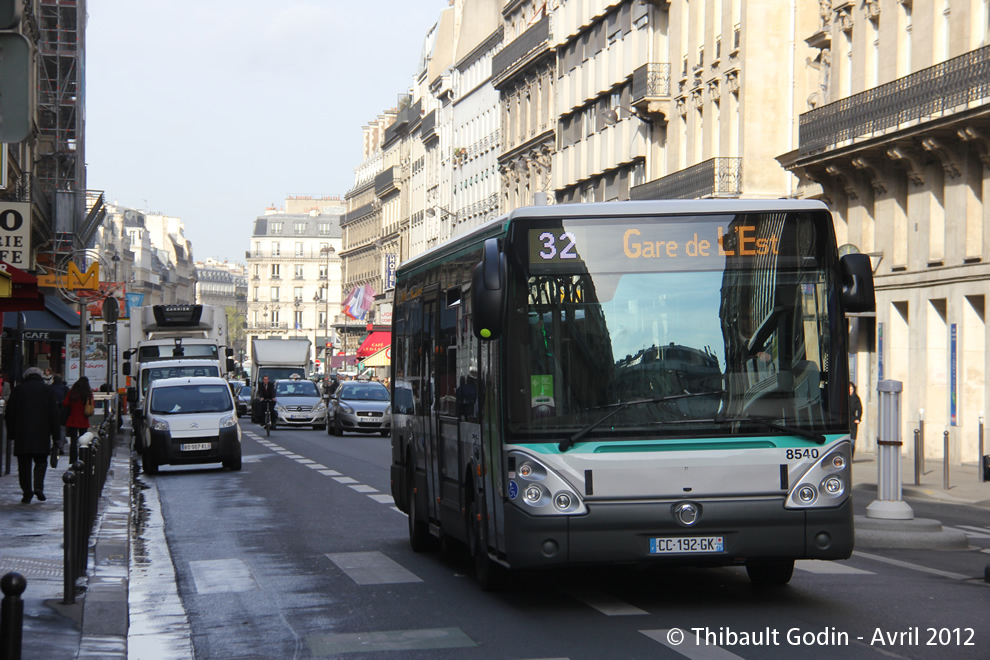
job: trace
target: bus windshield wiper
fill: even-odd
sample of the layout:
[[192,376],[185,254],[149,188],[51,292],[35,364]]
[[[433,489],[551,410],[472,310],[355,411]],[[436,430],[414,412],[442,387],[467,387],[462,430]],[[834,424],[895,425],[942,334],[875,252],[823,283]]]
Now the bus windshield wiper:
[[719,395],[724,394],[722,390],[661,396],[644,399],[633,400],[602,406],[602,408],[614,408],[610,412],[584,427],[568,438],[559,442],[558,449],[562,452],[566,451],[597,427],[623,410],[631,406],[654,403],[659,403],[674,400],[694,397]]
[[823,445],[827,441],[826,437],[822,434],[807,430],[778,423],[769,418],[761,417],[746,417],[728,418],[719,417],[709,420],[716,423],[733,423],[750,422],[781,431],[793,435],[795,435],[809,439]]

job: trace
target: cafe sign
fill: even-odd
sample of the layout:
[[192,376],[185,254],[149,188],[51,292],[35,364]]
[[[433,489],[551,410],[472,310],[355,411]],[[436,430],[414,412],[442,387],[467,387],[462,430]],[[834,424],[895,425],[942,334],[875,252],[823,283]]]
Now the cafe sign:
[[26,270],[31,268],[30,260],[31,250],[31,203],[0,201],[0,260],[17,267]]

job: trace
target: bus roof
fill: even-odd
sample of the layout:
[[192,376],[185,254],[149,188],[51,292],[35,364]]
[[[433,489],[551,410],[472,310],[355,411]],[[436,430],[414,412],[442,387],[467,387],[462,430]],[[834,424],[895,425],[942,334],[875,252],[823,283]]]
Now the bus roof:
[[471,249],[489,237],[503,235],[512,221],[525,218],[561,218],[574,217],[587,218],[623,216],[641,216],[739,213],[828,211],[827,205],[818,200],[784,199],[707,199],[675,200],[643,200],[550,205],[522,207],[482,224],[465,234],[451,239],[415,257],[400,266],[396,275],[404,275],[418,270],[435,261],[454,257],[463,251]]

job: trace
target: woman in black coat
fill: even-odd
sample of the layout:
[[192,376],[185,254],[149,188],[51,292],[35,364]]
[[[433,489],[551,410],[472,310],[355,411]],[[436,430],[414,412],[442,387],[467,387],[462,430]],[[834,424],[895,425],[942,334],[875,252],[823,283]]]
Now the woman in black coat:
[[855,445],[857,437],[859,424],[861,423],[863,410],[861,401],[858,396],[855,384],[849,383],[849,405],[850,427],[850,434],[852,446],[852,454],[854,457],[855,451]]
[[24,372],[24,380],[13,390],[5,410],[6,429],[9,437],[13,439],[14,453],[18,458],[18,475],[23,494],[22,503],[30,503],[33,496],[37,496],[39,501],[45,501],[44,484],[52,442],[58,443],[60,427],[58,405],[54,394],[43,379],[41,369],[29,368]]

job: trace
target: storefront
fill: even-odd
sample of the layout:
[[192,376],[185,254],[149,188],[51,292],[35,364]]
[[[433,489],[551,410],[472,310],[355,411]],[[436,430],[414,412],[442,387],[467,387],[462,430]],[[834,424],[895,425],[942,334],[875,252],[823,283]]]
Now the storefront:
[[[79,315],[68,305],[53,295],[45,295],[39,309],[3,312],[2,346],[0,346],[0,366],[14,378],[19,377],[19,365],[26,367],[50,368],[56,373],[65,374],[67,337],[79,334]],[[9,308],[13,299],[6,299]]]

